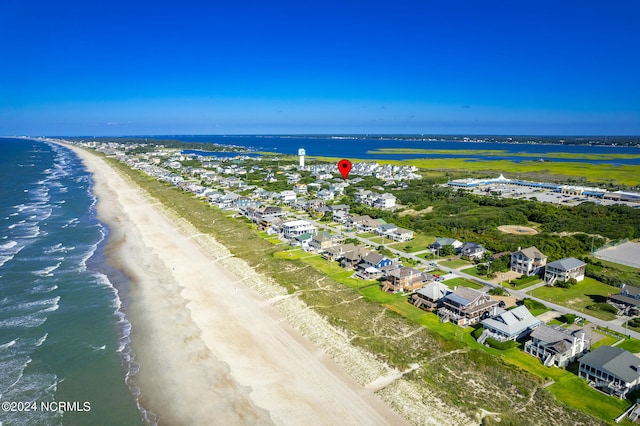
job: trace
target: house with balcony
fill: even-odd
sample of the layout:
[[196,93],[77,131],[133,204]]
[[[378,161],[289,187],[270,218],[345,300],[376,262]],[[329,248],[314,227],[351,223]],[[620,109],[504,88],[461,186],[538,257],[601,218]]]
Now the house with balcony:
[[546,265],[544,273],[544,281],[548,284],[553,285],[557,282],[565,282],[571,279],[574,279],[579,282],[584,279],[586,264],[582,261],[575,258],[565,258],[550,263]]
[[311,223],[307,221],[303,220],[296,220],[292,221],[284,222],[281,227],[280,232],[285,238],[290,240],[296,237],[307,233],[313,235],[317,234],[317,228]]
[[486,338],[490,337],[499,341],[516,340],[523,338],[530,334],[538,326],[543,323],[531,314],[529,310],[523,305],[522,305],[509,310],[500,310],[497,315],[491,318],[484,319],[481,323],[485,331],[478,339],[478,342],[482,344]]
[[616,396],[622,399],[626,397],[628,393],[640,387],[640,358],[628,351],[618,347],[602,346],[591,352],[585,355],[579,359],[578,376],[588,381],[591,386],[608,394]]
[[410,296],[409,301],[411,303],[417,307],[429,311],[434,311],[440,307],[442,299],[451,291],[448,286],[440,282],[435,281],[428,284],[424,287],[417,290]]
[[376,197],[373,203],[373,207],[381,209],[392,209],[396,207],[396,197],[389,193],[385,193]]
[[540,273],[546,264],[547,260],[547,256],[545,255],[534,246],[528,248],[522,249],[519,247],[517,251],[513,252],[511,255],[510,269],[514,272],[519,273],[523,275],[530,276],[536,275]]
[[460,249],[460,253],[461,257],[469,258],[467,259],[471,260],[476,260],[481,259],[486,251],[484,247],[481,244],[473,242],[464,243]]
[[414,236],[414,232],[411,230],[406,229],[398,227],[392,231],[388,234],[389,238],[390,238],[395,241],[402,242],[406,242],[411,240]]
[[383,283],[382,287],[383,291],[391,292],[395,293],[400,291],[405,292],[410,292],[424,287],[433,280],[433,276],[427,273],[419,271],[411,267],[405,267],[407,266],[395,269],[388,273],[386,281]]
[[343,236],[337,235],[332,235],[325,231],[320,231],[310,240],[309,247],[319,253],[321,253],[332,247],[343,243],[345,239]]
[[488,294],[469,288],[459,286],[445,296],[442,300],[441,307],[437,310],[442,322],[449,321],[457,325],[464,326],[474,325],[485,319],[494,315],[499,304],[498,300],[493,300]]
[[325,249],[322,255],[323,258],[330,261],[339,261],[343,258],[345,254],[356,250],[357,246],[350,244],[340,244],[335,246]]
[[391,259],[376,252],[372,251],[361,254],[361,260],[357,266],[357,275],[366,279],[375,279],[385,275],[390,271],[396,267]]
[[565,367],[571,362],[590,349],[591,339],[583,329],[571,330],[558,326],[553,327],[542,324],[530,333],[531,339],[525,343],[524,350],[527,353],[538,358],[547,366]]

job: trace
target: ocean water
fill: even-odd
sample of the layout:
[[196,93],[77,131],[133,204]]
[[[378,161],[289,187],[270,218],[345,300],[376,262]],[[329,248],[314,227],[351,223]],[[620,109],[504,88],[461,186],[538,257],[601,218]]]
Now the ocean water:
[[[545,160],[562,162],[613,163],[617,165],[640,165],[640,158],[617,158],[613,160],[609,158],[595,159],[567,158],[553,155],[562,153],[599,155],[604,154],[640,154],[640,148],[623,146],[579,145],[507,143],[489,142],[437,141],[386,137],[322,137],[290,136],[236,136],[202,135],[195,136],[183,135],[154,136],[159,139],[171,139],[188,142],[198,142],[236,145],[261,151],[277,152],[296,156],[299,148],[305,148],[307,155],[375,160],[399,160],[421,158],[467,158],[472,161],[477,159],[486,160],[537,161],[541,154],[545,154]],[[408,154],[375,154],[368,152],[382,148],[403,148],[445,150],[457,150],[456,154],[438,154],[430,153]],[[498,150],[503,152],[490,155],[481,155],[465,152],[470,150]]]
[[[4,425],[43,424],[85,425],[89,424],[131,425],[144,424],[147,413],[139,407],[137,390],[128,383],[137,368],[127,343],[130,327],[123,313],[118,291],[104,272],[108,268],[103,264],[102,249],[109,230],[96,219],[95,199],[91,192],[91,178],[78,158],[71,151],[56,145],[26,140],[0,138],[0,405],[0,423]],[[75,403],[71,410],[54,410],[56,406],[46,404],[53,401]],[[28,411],[22,411],[29,402]]]

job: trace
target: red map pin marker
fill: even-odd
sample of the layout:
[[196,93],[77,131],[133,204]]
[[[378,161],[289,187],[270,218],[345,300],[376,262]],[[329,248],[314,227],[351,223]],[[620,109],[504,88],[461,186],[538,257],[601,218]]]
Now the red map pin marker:
[[338,162],[338,168],[343,177],[343,178],[346,182],[346,179],[352,167],[352,163],[348,160],[344,159]]

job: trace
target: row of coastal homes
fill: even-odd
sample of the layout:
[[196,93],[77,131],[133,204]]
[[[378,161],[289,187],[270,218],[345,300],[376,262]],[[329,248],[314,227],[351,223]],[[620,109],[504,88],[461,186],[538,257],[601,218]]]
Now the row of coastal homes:
[[402,242],[410,241],[414,236],[413,231],[399,227],[392,223],[385,223],[380,225],[375,229],[376,234],[390,239],[395,241]]
[[547,264],[547,256],[540,251],[535,246],[523,249],[520,248],[511,254],[510,270],[527,276],[542,275],[547,284],[552,285],[558,282],[565,282],[574,279],[579,282],[584,279],[586,264],[575,258],[565,258]]
[[474,242],[468,242],[464,243],[454,238],[437,238],[435,242],[431,244],[431,248],[439,252],[441,249],[447,246],[451,246],[462,257],[472,260],[479,260],[484,256],[486,249],[481,244]]
[[332,261],[339,262],[343,268],[355,270],[355,276],[364,279],[375,279],[388,277],[393,271],[401,267],[399,263],[364,246],[351,244],[339,244],[326,249],[322,254],[323,258]]
[[436,311],[442,322],[448,321],[460,326],[469,326],[477,324],[486,319],[494,317],[500,312],[505,310],[499,307],[500,301],[493,299],[488,294],[470,288],[459,286],[452,290],[442,282],[432,281],[427,285],[415,291],[409,298],[409,302],[418,307],[430,311]]

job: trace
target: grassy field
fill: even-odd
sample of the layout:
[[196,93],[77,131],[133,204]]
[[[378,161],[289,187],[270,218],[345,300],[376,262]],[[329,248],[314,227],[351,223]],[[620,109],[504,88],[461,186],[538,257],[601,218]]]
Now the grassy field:
[[640,353],[640,340],[638,340],[633,338],[631,339],[627,339],[616,346],[634,353]]
[[[503,424],[527,424],[532,417],[540,424],[598,424],[597,420],[583,413],[587,413],[607,422],[628,407],[628,402],[606,397],[587,387],[585,382],[563,370],[544,368],[538,360],[515,349],[503,352],[479,345],[471,335],[471,329],[440,322],[438,316],[421,310],[407,302],[407,296],[388,294],[381,291],[377,282],[350,278],[352,272],[297,249],[284,250],[261,237],[246,223],[232,218],[189,195],[110,159],[111,164],[145,188],[167,208],[190,222],[201,232],[211,234],[237,257],[246,260],[251,267],[275,280],[290,293],[296,293],[305,303],[347,334],[351,343],[375,354],[380,359],[401,371],[416,362],[421,368],[403,378],[421,388],[426,388],[446,403],[473,417],[480,408],[500,414]],[[553,376],[556,384],[546,389],[540,387],[546,377]],[[584,412],[577,411],[564,404],[579,408]]]
[[421,251],[427,249],[429,245],[436,241],[436,236],[427,235],[420,233],[416,232],[413,239],[407,242],[400,242],[389,244],[390,247],[410,253]]
[[619,292],[618,288],[601,283],[589,277],[585,277],[584,280],[567,289],[543,286],[531,291],[532,296],[540,298],[608,321],[609,320],[615,319],[615,315],[609,312],[587,309],[587,306],[599,303],[605,302],[609,293],[613,294]]
[[443,282],[450,288],[453,289],[454,286],[461,286],[470,288],[478,290],[482,288],[483,288],[483,286],[477,283],[471,281],[464,278],[452,278],[454,279],[449,279]]
[[541,279],[537,276],[530,276],[532,277],[523,276],[523,277],[513,280],[509,283],[505,283],[505,287],[512,289],[518,290],[526,288],[534,284],[541,282]]
[[460,259],[461,260],[447,261],[443,261],[439,262],[440,265],[453,269],[457,269],[466,266],[472,265],[472,263],[468,261]]

